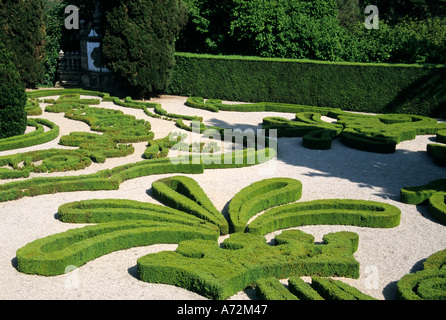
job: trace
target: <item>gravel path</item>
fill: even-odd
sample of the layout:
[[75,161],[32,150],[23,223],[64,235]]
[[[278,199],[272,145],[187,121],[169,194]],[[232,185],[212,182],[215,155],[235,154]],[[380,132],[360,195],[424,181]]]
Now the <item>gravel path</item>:
[[[378,229],[343,226],[307,226],[300,229],[315,236],[315,241],[321,241],[324,234],[336,231],[353,231],[359,233],[359,248],[354,257],[360,262],[360,279],[341,279],[378,299],[395,299],[396,282],[405,274],[421,270],[423,261],[430,255],[446,248],[446,227],[432,220],[425,207],[408,205],[399,202],[399,192],[402,187],[420,185],[445,176],[445,169],[435,165],[425,151],[427,143],[432,142],[432,136],[419,136],[415,140],[400,143],[395,154],[386,155],[363,152],[346,147],[338,140],[334,140],[332,149],[327,151],[305,149],[300,138],[280,138],[278,158],[262,165],[248,168],[217,170],[207,170],[201,175],[191,175],[201,186],[218,209],[225,212],[227,204],[238,191],[256,181],[273,177],[288,177],[300,180],[303,185],[302,201],[317,199],[346,198],[387,202],[402,209],[401,225],[391,229]],[[60,222],[55,217],[59,206],[68,202],[90,199],[122,198],[157,203],[150,195],[151,183],[167,175],[159,175],[135,179],[122,184],[120,190],[114,191],[78,192],[47,195],[0,203],[0,298],[4,300],[13,299],[163,299],[205,299],[199,295],[173,286],[150,284],[139,281],[136,277],[136,260],[144,255],[165,250],[175,250],[176,245],[157,245],[120,251],[98,258],[70,273],[54,277],[43,277],[23,274],[14,269],[16,250],[37,239],[82,226]],[[294,114],[266,113],[209,112],[184,106],[185,97],[164,96],[153,100],[162,104],[163,108],[172,113],[202,116],[206,125],[246,129],[260,129],[263,117],[273,115],[293,118]],[[162,138],[172,131],[179,131],[174,122],[149,118],[140,110],[122,108],[104,101],[99,107],[118,109],[150,122],[157,138]],[[131,162],[141,161],[146,143],[137,143],[134,154],[125,158],[109,159],[103,164],[93,164],[81,172],[85,174]],[[72,131],[88,131],[89,127],[83,123],[66,119],[63,115],[44,112],[43,116],[61,126],[61,136]],[[58,147],[59,138],[54,141],[38,146],[17,150],[0,152],[0,156],[26,151]],[[253,291],[248,289],[235,295],[230,299],[250,299]],[[80,172],[33,174],[30,176],[76,175]],[[270,240],[276,232],[266,237]]]

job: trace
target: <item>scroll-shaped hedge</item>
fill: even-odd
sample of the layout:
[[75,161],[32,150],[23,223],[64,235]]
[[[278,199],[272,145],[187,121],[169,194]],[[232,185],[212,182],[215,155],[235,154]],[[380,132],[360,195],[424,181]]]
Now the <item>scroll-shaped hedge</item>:
[[317,200],[290,204],[270,209],[258,217],[247,227],[247,231],[251,233],[263,235],[277,230],[307,225],[350,225],[363,227],[382,228],[389,228],[398,226],[400,222],[401,213],[400,209],[392,205],[384,203],[371,201],[342,199],[329,199],[327,200]]
[[446,197],[446,193],[444,192],[439,192],[432,195],[429,199],[429,203],[428,205],[429,211],[433,218],[440,222],[444,224],[446,224],[446,202],[445,204]]
[[203,164],[174,164],[168,159],[155,159],[153,160],[147,160],[116,167],[109,170],[103,170],[93,174],[86,175],[59,177],[43,177],[11,182],[0,185],[0,202],[13,200],[28,196],[34,196],[62,192],[85,191],[108,190],[115,190],[119,189],[120,184],[128,180],[150,175],[172,173],[183,173],[196,174],[205,172]]
[[257,294],[261,299],[268,300],[378,300],[368,295],[363,293],[359,290],[341,281],[328,278],[312,277],[312,281],[310,285],[298,277],[294,276],[289,278],[288,283],[288,290],[281,284],[277,278],[266,278],[260,279],[257,283],[256,290]]
[[269,208],[280,205],[296,201],[300,199],[302,194],[302,185],[300,181],[288,178],[271,178],[273,179],[262,180],[254,183],[238,192],[231,201],[228,207],[229,216],[234,232],[244,232],[249,219],[258,213]]
[[445,143],[446,145],[446,130],[439,130],[437,133],[436,137],[436,141],[440,143]]
[[433,254],[423,263],[424,269],[415,273],[407,274],[400,279],[397,284],[397,288],[400,300],[446,300],[446,250],[442,250]]
[[135,220],[127,222],[122,221],[106,223],[75,229],[34,241],[17,250],[17,269],[24,273],[51,276],[63,274],[68,266],[80,266],[91,260],[112,252],[133,247],[164,243],[178,243],[184,240],[200,238],[217,242],[218,233],[211,229],[201,225],[188,225],[172,223],[164,223],[152,221],[139,221]]
[[[0,151],[10,150],[14,149],[23,148],[36,145],[45,143],[53,140],[57,138],[59,134],[59,126],[48,120],[44,119],[34,119],[28,118],[28,126],[34,127],[37,129],[29,133],[23,135],[0,139]],[[51,128],[46,133],[43,126]]]
[[138,259],[137,266],[140,280],[152,283],[161,283],[175,285],[213,299],[224,299],[256,283],[258,279],[266,277],[274,277],[282,279],[292,276],[316,275],[325,276],[338,276],[359,278],[359,263],[354,259],[353,254],[357,249],[358,234],[343,231],[324,236],[324,244],[314,244],[314,237],[299,230],[283,231],[287,240],[275,246],[267,245],[265,237],[244,233],[235,233],[223,242],[224,248],[220,248],[217,242],[198,240],[182,241],[175,252],[162,252],[148,255]]
[[278,137],[304,137],[304,146],[313,149],[329,149],[331,146],[331,141],[339,135],[343,131],[343,126],[341,125],[323,121],[320,113],[312,112],[301,112],[296,114],[295,120],[291,120],[279,117],[267,117],[263,119],[263,123],[262,125],[263,129],[276,129],[278,133]]
[[446,167],[446,145],[442,144],[441,144],[432,143],[427,145],[427,150],[426,150],[428,155],[431,156],[435,163],[439,166]]
[[256,294],[259,299],[264,300],[300,300],[288,290],[285,287],[277,278],[273,277],[269,277],[267,278],[263,278],[259,279],[256,283]]
[[345,128],[341,136],[342,142],[348,146],[356,149],[380,153],[393,153],[400,142],[408,140],[413,140],[417,135],[434,134],[439,130],[445,126],[438,124],[435,119],[427,117],[412,115],[393,114],[377,115],[368,115],[345,113],[338,116],[338,123],[343,125]]
[[204,226],[219,232],[219,228],[214,225],[187,213],[168,207],[160,205],[130,200],[118,199],[105,199],[103,200],[90,200],[68,203],[60,206],[58,210],[59,220],[68,223],[103,223],[115,221],[144,220],[158,221],[163,223],[168,222],[200,227]]
[[221,234],[227,234],[229,231],[229,227],[227,222],[223,215],[218,211],[203,190],[196,181],[188,177],[182,176],[177,176],[158,180],[152,184],[152,190],[153,196],[165,204],[171,207],[188,213],[210,222],[218,226],[219,226]]
[[412,187],[405,187],[400,190],[400,201],[407,204],[412,204],[416,205],[424,203],[427,200],[433,195],[438,192],[446,192],[446,179],[439,179],[430,182],[424,185]]

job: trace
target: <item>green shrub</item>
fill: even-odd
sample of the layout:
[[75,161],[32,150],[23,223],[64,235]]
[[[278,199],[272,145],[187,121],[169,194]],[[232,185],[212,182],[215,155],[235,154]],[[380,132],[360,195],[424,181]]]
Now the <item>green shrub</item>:
[[341,139],[342,143],[349,147],[360,150],[365,151],[380,153],[395,153],[397,144],[396,138],[386,137],[380,136],[366,135],[353,129],[345,129],[341,135]]
[[400,222],[401,212],[398,208],[389,204],[371,201],[340,199],[334,199],[330,200],[317,200],[290,204],[270,209],[248,225],[247,232],[258,234],[265,234],[277,230],[307,225],[316,225],[320,224],[331,225],[350,225],[363,227],[382,228],[390,228],[398,226]]
[[27,123],[27,115],[25,110],[27,99],[24,86],[21,77],[12,61],[12,55],[4,49],[4,45],[0,45],[0,141],[5,138],[21,135],[25,132]]
[[195,180],[184,176],[176,176],[159,180],[152,184],[152,194],[160,201],[169,206],[196,216],[204,220],[219,226],[221,234],[227,234],[229,230],[228,224],[222,214],[218,211],[199,185]]
[[272,207],[292,202],[299,200],[302,194],[302,185],[300,181],[286,178],[271,178],[273,179],[262,180],[254,183],[238,192],[233,198],[229,204],[228,209],[229,218],[234,232],[244,232],[249,219],[253,217],[256,214]]
[[288,281],[289,291],[294,295],[301,300],[324,300],[324,299],[318,292],[302,279],[300,277],[296,277],[294,276],[295,277],[290,277]]
[[300,300],[284,287],[284,286],[278,279],[273,277],[268,278],[263,278],[259,279],[256,283],[256,294],[259,299],[264,300]]
[[200,227],[205,226],[218,232],[220,231],[217,226],[206,222],[194,216],[178,210],[156,204],[120,199],[107,199],[105,200],[90,200],[68,203],[60,206],[58,210],[59,220],[68,223],[106,223],[114,221],[145,220],[157,221],[165,223],[168,222]]
[[446,286],[446,271],[429,269],[430,270],[423,270],[412,274],[408,274],[404,276],[398,281],[397,285],[399,297],[402,300],[446,300],[446,290],[444,289]]
[[398,295],[401,300],[446,300],[446,250],[441,250],[429,256],[423,264],[423,270],[415,273],[407,274],[400,279],[397,284]]
[[401,189],[400,194],[400,201],[407,204],[412,204],[416,205],[424,203],[426,201],[434,194],[441,191],[446,191],[446,179],[438,179],[421,186],[411,187],[405,187]]
[[42,115],[42,109],[41,109],[38,101],[28,99],[25,107],[25,111],[27,114],[27,116],[35,116]]
[[444,113],[446,98],[444,90],[446,78],[446,68],[442,65],[417,65],[356,63],[338,62],[331,62],[255,57],[202,55],[189,53],[176,53],[176,63],[173,73],[172,82],[166,93],[177,95],[210,98],[217,97],[224,100],[232,101],[288,103],[312,106],[316,106],[371,113],[396,113],[415,114],[436,117]]
[[444,224],[446,224],[446,205],[445,201],[446,193],[444,192],[438,192],[429,197],[429,203],[428,205],[429,211],[433,218],[440,222]]
[[49,194],[59,192],[88,191],[103,190],[115,190],[119,189],[120,184],[128,180],[150,175],[172,173],[185,173],[194,174],[203,173],[204,168],[202,164],[174,164],[168,159],[158,159],[154,160],[147,160],[122,166],[116,167],[111,170],[103,170],[93,174],[85,175],[61,177],[48,177],[36,178],[20,181],[11,182],[0,185],[0,202],[13,200],[28,196],[35,196],[43,194]]
[[[59,127],[50,121],[45,119],[28,119],[28,126],[36,127],[36,130],[30,133],[22,135],[6,138],[0,140],[0,151],[9,150],[27,147],[45,143],[53,140],[57,138],[59,134]],[[45,133],[43,125],[51,129]]]
[[446,249],[439,251],[429,256],[423,264],[423,268],[426,270],[434,269],[439,270],[445,270],[446,268]]
[[446,143],[446,130],[439,130],[437,133],[436,140],[437,142],[442,143]]
[[432,143],[427,145],[427,149],[426,150],[428,155],[432,157],[433,161],[439,166],[445,167],[446,165],[446,145],[442,144],[432,144]]
[[138,246],[144,246],[161,243],[177,243],[187,239],[200,238],[217,241],[218,233],[203,226],[188,226],[183,224],[165,223],[150,221],[137,221],[113,222],[75,229],[34,241],[17,250],[17,269],[22,273],[50,276],[64,274],[69,266],[79,267],[87,262],[111,252]]
[[363,293],[357,289],[339,280],[335,280],[331,279],[316,277],[312,277],[312,282],[311,286],[326,300],[377,300],[370,296]]
[[217,242],[213,241],[193,240],[181,242],[175,252],[162,252],[145,256],[138,259],[137,265],[139,279],[146,282],[172,284],[213,299],[225,299],[250,285],[254,285],[259,279],[267,277],[274,277],[282,279],[292,276],[314,275],[331,276],[359,277],[359,264],[353,257],[354,248],[352,244],[352,239],[358,239],[356,234],[342,232],[329,235],[326,244],[320,245],[299,240],[300,236],[296,239],[290,237],[288,242],[275,246],[267,245],[263,237],[244,233],[235,233],[223,242],[223,248],[220,248]]

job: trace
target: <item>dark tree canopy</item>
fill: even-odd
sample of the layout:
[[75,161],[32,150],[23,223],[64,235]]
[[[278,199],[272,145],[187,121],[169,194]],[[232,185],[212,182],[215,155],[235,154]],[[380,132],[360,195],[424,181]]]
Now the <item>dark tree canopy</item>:
[[12,60],[12,56],[2,44],[0,44],[0,139],[22,134],[25,132],[27,121],[27,116],[25,111],[25,107],[27,99],[26,93],[19,74]]
[[175,43],[180,31],[186,23],[186,8],[181,0],[110,0],[103,3],[103,11],[105,15],[104,24],[103,54],[106,67],[113,71],[124,86],[132,89],[135,95],[142,97],[158,94],[166,89],[175,63],[174,55],[175,49]]
[[45,23],[44,0],[0,0],[0,42],[5,43],[8,50],[13,53],[13,62],[16,66],[23,82],[26,87],[36,87],[42,80],[44,75],[46,58],[45,53]]

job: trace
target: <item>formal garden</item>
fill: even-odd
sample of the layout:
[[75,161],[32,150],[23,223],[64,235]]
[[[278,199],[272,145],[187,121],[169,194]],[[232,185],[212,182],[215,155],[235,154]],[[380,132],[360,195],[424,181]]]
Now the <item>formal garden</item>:
[[[445,23],[440,18],[422,17],[421,22],[388,19],[383,24],[381,37],[398,35],[415,46],[417,37],[408,37],[411,22],[431,45],[428,52],[406,52],[401,48],[389,49],[388,56],[371,45],[361,57],[358,47],[342,51],[332,41],[352,41],[361,31],[353,26],[358,13],[341,16],[340,38],[320,36],[333,27],[329,12],[352,13],[339,3],[362,3],[357,1],[329,1],[324,5],[314,0],[312,11],[296,0],[290,12],[323,20],[318,34],[310,35],[312,54],[304,47],[293,47],[303,39],[293,38],[288,29],[269,47],[263,33],[252,26],[264,10],[276,18],[282,17],[274,10],[280,1],[271,1],[268,8],[243,1],[166,1],[175,14],[166,13],[159,1],[142,1],[155,12],[149,20],[130,2],[124,14],[121,1],[102,3],[104,15],[103,61],[127,91],[55,85],[57,55],[52,56],[72,34],[61,28],[61,20],[37,20],[46,25],[46,60],[28,64],[17,62],[13,47],[17,37],[9,34],[11,46],[0,46],[0,182],[2,299],[18,299],[275,300],[446,300],[446,88],[445,48],[424,34],[424,23]],[[56,17],[67,4],[63,1],[45,10],[44,1],[27,1],[29,8],[41,8],[41,17]],[[172,26],[152,32],[144,31],[143,24],[156,25],[161,20]],[[232,13],[230,23],[210,24],[229,8]],[[0,17],[19,10],[12,2],[0,8]],[[146,43],[156,43],[165,53],[148,55]],[[95,9],[84,1],[73,1],[91,15]],[[325,56],[327,42],[340,50]],[[235,40],[245,44],[233,52],[228,52]],[[32,47],[43,52],[42,41],[42,34]],[[223,39],[224,28],[230,28],[231,39]],[[177,54],[174,41],[163,42],[167,36],[177,40]],[[140,26],[137,33],[130,29],[133,24]],[[426,7],[426,16],[434,9]]]

